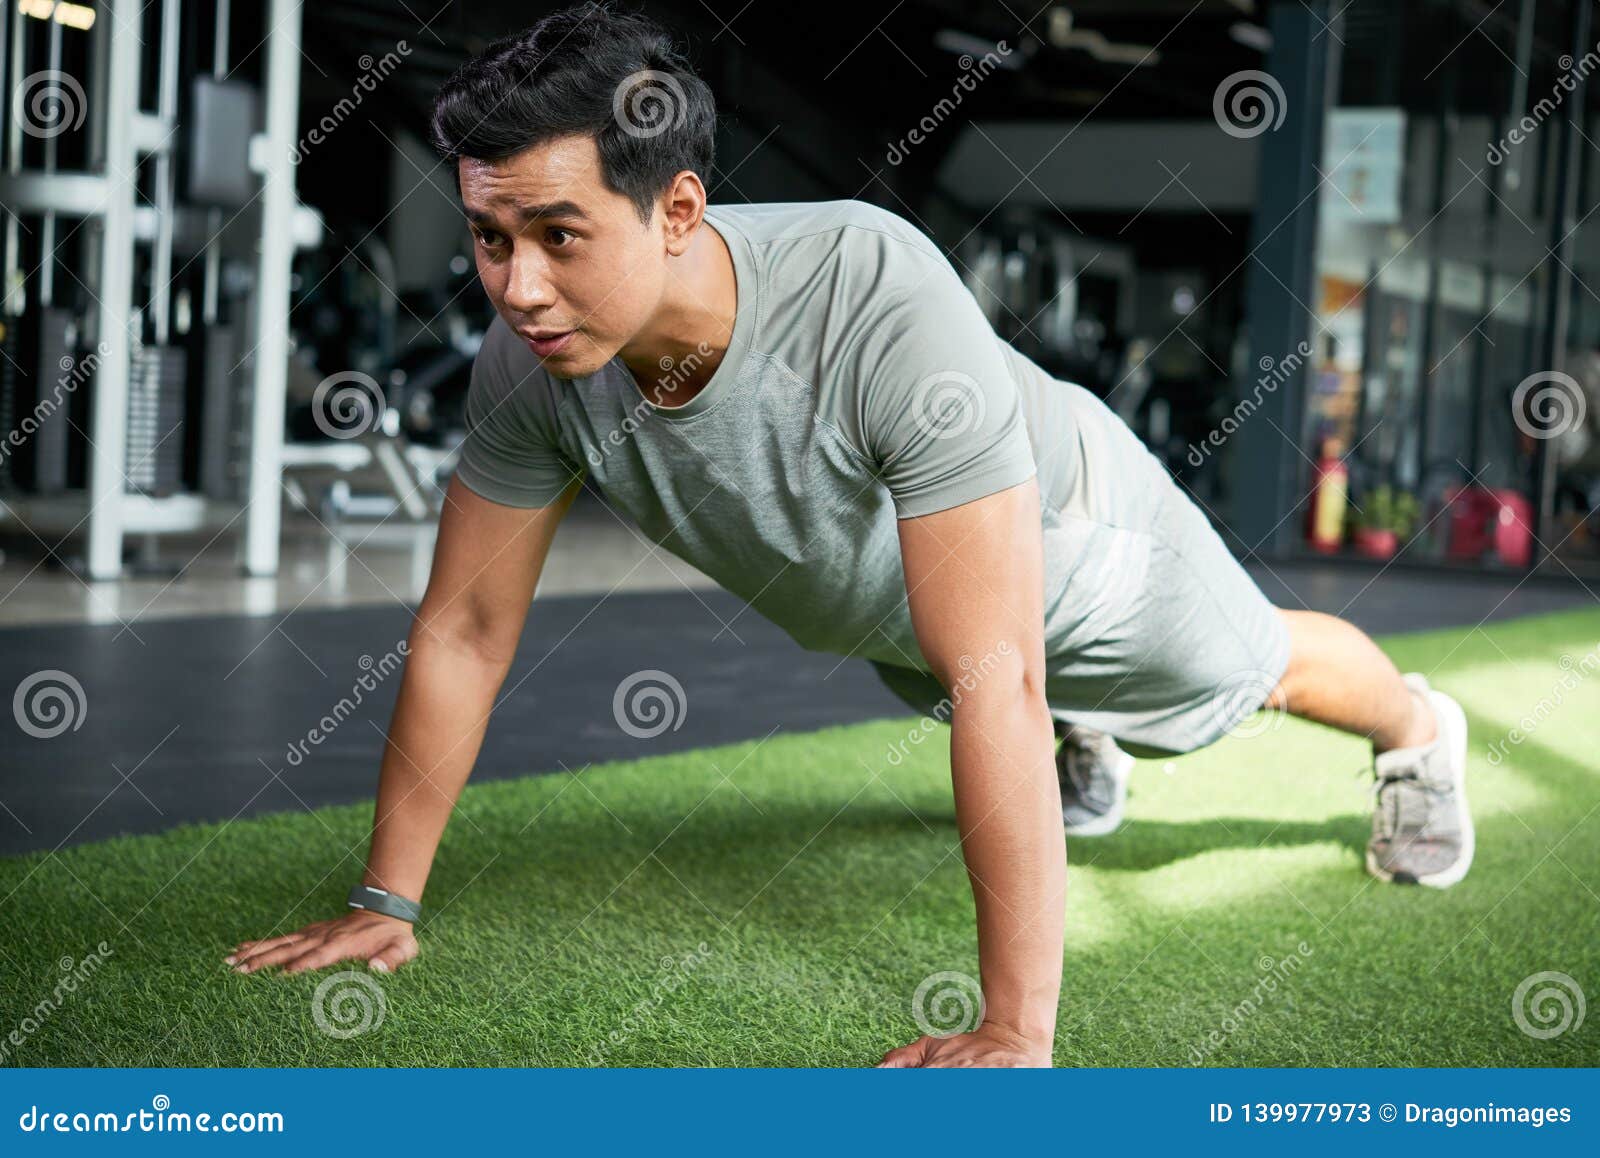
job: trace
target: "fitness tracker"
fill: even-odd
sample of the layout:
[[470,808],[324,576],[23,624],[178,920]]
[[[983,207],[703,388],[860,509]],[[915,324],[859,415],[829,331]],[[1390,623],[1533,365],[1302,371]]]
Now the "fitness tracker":
[[350,907],[369,910],[398,918],[415,924],[421,913],[420,903],[365,884],[357,884],[350,892],[347,902]]

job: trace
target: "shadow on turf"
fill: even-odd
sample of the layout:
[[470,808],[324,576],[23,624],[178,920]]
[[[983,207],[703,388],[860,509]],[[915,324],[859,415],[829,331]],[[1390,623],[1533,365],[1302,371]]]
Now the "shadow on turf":
[[[680,817],[663,818],[658,829],[630,815],[630,831],[624,833],[615,817],[586,817],[563,824],[557,847],[530,843],[523,832],[494,842],[500,857],[478,885],[504,878],[508,888],[531,872],[555,890],[574,884],[580,917],[595,900],[585,886],[596,877],[621,878],[651,859],[670,864],[669,894],[691,889],[697,904],[708,904],[723,916],[743,912],[751,898],[748,881],[767,882],[781,867],[784,878],[813,876],[821,866],[874,877],[897,898],[941,863],[935,856],[958,847],[954,808],[914,806],[897,797],[894,801],[858,801],[840,810],[842,802],[818,801],[756,811],[743,799],[729,798],[726,810],[709,804],[679,829]],[[1221,816],[1175,821],[1138,818],[1137,807],[1121,830],[1108,837],[1068,839],[1069,863],[1079,869],[1092,866],[1123,871],[1156,870],[1212,851],[1281,848],[1333,843],[1348,851],[1351,865],[1360,866],[1370,831],[1370,813],[1360,812],[1311,821]],[[1531,737],[1498,772],[1537,778],[1544,792],[1593,794],[1595,773]],[[1502,722],[1468,712],[1476,776],[1495,776],[1483,765],[1485,745],[1506,727]],[[861,903],[813,889],[805,892],[812,920],[843,920]],[[1522,832],[1535,817],[1552,821],[1552,840],[1564,833],[1546,807],[1526,810],[1513,823]],[[782,863],[802,848],[814,854],[800,867]]]
[[1344,816],[1318,822],[1281,822],[1257,818],[1213,818],[1180,822],[1133,819],[1111,836],[1068,839],[1069,864],[1077,868],[1095,867],[1126,870],[1153,869],[1211,851],[1233,848],[1254,850],[1269,846],[1286,847],[1335,841],[1363,856],[1372,823],[1366,816]]

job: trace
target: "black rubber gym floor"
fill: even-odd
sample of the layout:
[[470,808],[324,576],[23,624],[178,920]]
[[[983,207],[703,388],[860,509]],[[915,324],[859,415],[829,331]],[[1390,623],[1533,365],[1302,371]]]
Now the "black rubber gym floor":
[[[129,626],[41,626],[0,631],[0,689],[10,699],[25,680],[46,669],[67,672],[84,688],[77,728],[37,739],[8,718],[0,766],[0,855],[49,848],[177,825],[371,798],[400,676],[378,677],[409,626],[410,612],[399,605],[261,616],[139,621]],[[474,772],[474,782],[679,750],[906,713],[864,661],[805,651],[735,597],[719,591],[549,598],[537,601]],[[1372,569],[1310,563],[1249,567],[1268,597],[1280,606],[1340,613],[1374,634],[1460,625],[1589,604],[1596,597],[1578,583],[1526,582],[1507,597],[1515,579],[1489,576],[1442,576],[1391,569],[1374,582]],[[666,671],[682,685],[686,706],[677,729],[643,742],[622,731],[612,710],[621,681],[645,668]],[[355,699],[363,674],[377,687],[317,745],[306,741],[343,698]],[[290,745],[302,743],[305,759],[290,763]]]

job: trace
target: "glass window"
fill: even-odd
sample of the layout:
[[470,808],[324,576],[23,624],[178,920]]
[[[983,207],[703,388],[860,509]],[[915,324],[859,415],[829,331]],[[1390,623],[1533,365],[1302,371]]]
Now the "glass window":
[[[1477,567],[1525,567],[1530,563],[1539,489],[1536,458],[1517,423],[1513,404],[1518,385],[1548,361],[1549,295],[1561,269],[1549,256],[1558,191],[1561,84],[1574,62],[1562,58],[1571,12],[1569,3],[1527,5],[1533,23],[1522,29],[1518,4],[1489,13],[1462,5],[1379,5],[1357,1],[1342,32],[1337,99],[1326,121],[1318,208],[1317,285],[1313,330],[1317,355],[1303,414],[1304,486],[1312,499],[1305,527],[1306,546],[1320,551],[1390,554]],[[1600,340],[1600,295],[1572,315]],[[1593,341],[1596,381],[1600,386],[1600,341]],[[1590,261],[1593,285],[1600,287],[1600,262]]]

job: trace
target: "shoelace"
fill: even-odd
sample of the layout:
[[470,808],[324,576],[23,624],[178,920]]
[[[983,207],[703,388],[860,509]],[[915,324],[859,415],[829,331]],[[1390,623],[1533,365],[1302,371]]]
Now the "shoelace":
[[[1397,832],[1404,831],[1407,818],[1407,802],[1420,800],[1423,810],[1420,823],[1415,826],[1415,831],[1427,831],[1432,822],[1434,802],[1450,794],[1454,787],[1451,783],[1422,775],[1413,767],[1397,772],[1391,772],[1380,776],[1375,773],[1372,788],[1374,808],[1389,806],[1390,831]],[[1385,789],[1409,783],[1422,790],[1419,794],[1400,791],[1385,793]]]

